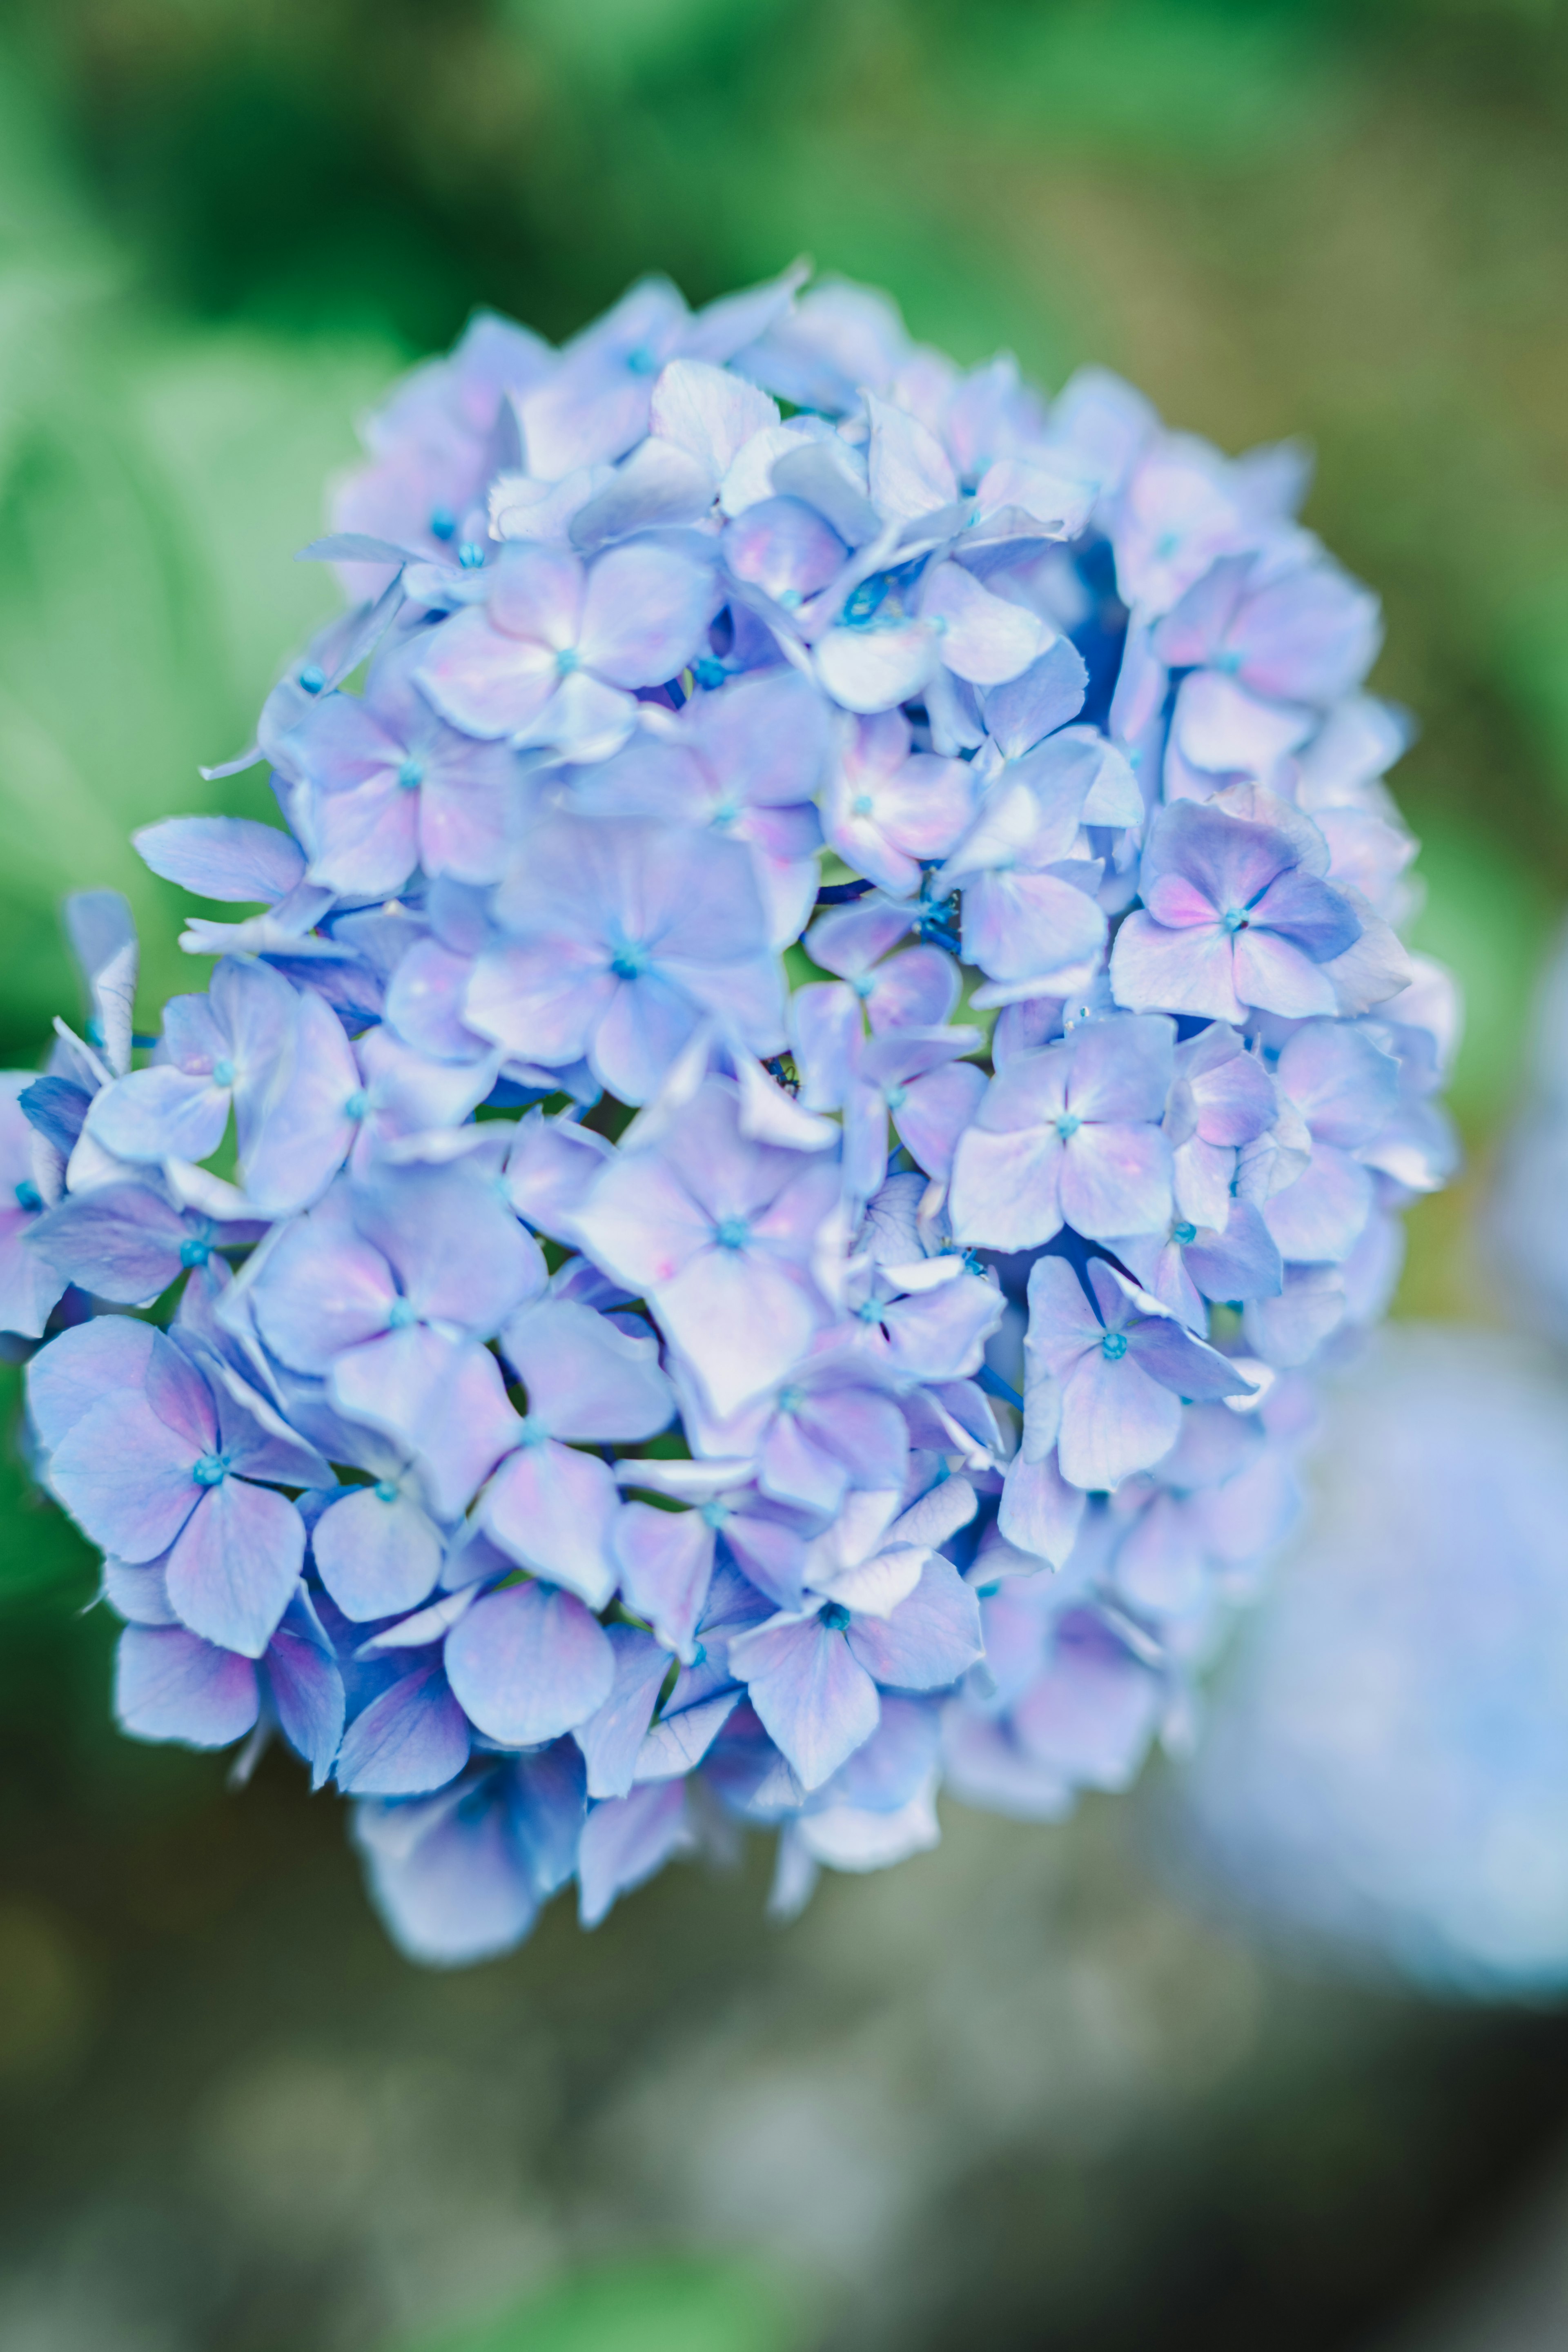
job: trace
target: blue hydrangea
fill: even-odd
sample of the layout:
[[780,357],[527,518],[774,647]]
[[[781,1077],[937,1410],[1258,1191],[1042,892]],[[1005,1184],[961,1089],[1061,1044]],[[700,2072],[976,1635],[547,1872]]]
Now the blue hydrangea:
[[348,1795],[377,1904],[409,1951],[447,1963],[504,1948],[574,1879],[585,1921],[726,1818],[779,1832],[779,1906],[804,1901],[817,1870],[879,1867],[933,1842],[937,1790],[1032,1817],[1130,1778],[1150,1739],[1180,1717],[1193,1665],[1290,1520],[1310,1365],[1342,1351],[1382,1309],[1397,1264],[1397,1210],[1452,1164],[1437,1090],[1454,1018],[1449,983],[1398,943],[1412,848],[1381,780],[1404,730],[1361,687],[1378,644],[1376,604],[1292,518],[1304,475],[1290,451],[1227,461],[1095,370],[1047,403],[1003,359],[967,372],[910,341],[886,299],[799,271],[698,312],[653,279],[560,351],[490,316],[392,394],[314,557],[339,567],[351,607],[289,667],[257,730],[283,823],[175,816],[137,836],[153,869],[237,914],[192,919],[182,944],[216,963],[206,992],[172,1001],[150,1051],[131,1037],[135,943],[111,894],[72,902],[91,1020],[3,1089],[0,1320],[35,1352],[28,1397],[38,1475],[105,1552],[104,1596],[125,1621],[116,1706],[128,1731],[210,1748],[279,1734]]

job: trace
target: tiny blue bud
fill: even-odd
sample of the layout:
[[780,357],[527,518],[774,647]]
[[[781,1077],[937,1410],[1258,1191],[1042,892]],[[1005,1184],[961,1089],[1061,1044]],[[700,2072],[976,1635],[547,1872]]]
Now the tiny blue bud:
[[1222,926],[1226,933],[1234,935],[1247,927],[1247,918],[1245,912],[1233,908],[1225,910],[1221,919]]
[[555,657],[555,666],[558,675],[563,677],[572,675],[581,667],[581,656],[575,648],[566,647],[559,651]]
[[457,518],[450,509],[437,506],[430,514],[428,527],[431,535],[440,541],[449,541],[454,535],[457,528]]
[[377,1498],[387,1505],[398,1500],[398,1490],[393,1483],[384,1479],[377,1482],[373,1490]]
[[847,1630],[851,1622],[850,1612],[841,1604],[830,1601],[819,1611],[819,1621],[831,1632],[844,1633]]
[[690,665],[694,684],[705,690],[715,690],[724,683],[727,673],[722,664],[710,656],[700,656]]
[[861,818],[869,816],[873,813],[874,803],[872,796],[868,793],[862,793],[856,795],[851,803],[851,814]]
[[233,1062],[226,1055],[215,1061],[211,1073],[212,1082],[218,1087],[231,1087],[235,1082],[236,1073]]
[[1056,1119],[1055,1128],[1059,1139],[1064,1142],[1071,1139],[1079,1130],[1082,1123],[1079,1116],[1065,1112]]
[[485,551],[482,546],[471,541],[464,541],[458,551],[459,564],[466,569],[481,569],[485,561]]
[[645,346],[638,345],[628,352],[626,357],[626,364],[629,372],[636,375],[651,375],[658,372],[659,362],[658,357]]
[[387,1328],[393,1330],[409,1328],[416,1321],[416,1310],[407,1298],[399,1297],[392,1301],[387,1317]]
[[212,1245],[208,1240],[192,1235],[182,1243],[179,1254],[181,1265],[188,1269],[196,1269],[205,1265],[212,1255]]
[[202,1455],[194,1465],[192,1474],[195,1482],[204,1487],[214,1487],[221,1484],[226,1475],[229,1466],[227,1459],[224,1454],[208,1453]]
[[1102,1340],[1101,1347],[1102,1355],[1107,1361],[1117,1361],[1125,1357],[1128,1348],[1128,1339],[1123,1332],[1108,1332]]
[[302,690],[310,695],[316,695],[321,692],[327,683],[325,672],[316,665],[308,665],[299,672],[299,684]]
[[15,1194],[19,1206],[26,1211],[32,1212],[41,1211],[44,1205],[42,1197],[35,1184],[30,1180],[23,1180],[15,1186]]
[[344,1115],[351,1119],[358,1121],[364,1118],[370,1107],[368,1094],[363,1089],[355,1089],[345,1101],[343,1106]]
[[701,1505],[699,1516],[706,1526],[716,1532],[721,1529],[732,1516],[731,1509],[716,1497]]
[[719,1246],[727,1250],[739,1250],[744,1247],[750,1237],[749,1223],[742,1217],[730,1215],[720,1219],[714,1229],[714,1238]]
[[1189,1221],[1180,1221],[1172,1227],[1172,1238],[1178,1245],[1184,1246],[1194,1241],[1196,1237],[1196,1226]]
[[423,764],[417,758],[408,757],[402,761],[397,772],[397,782],[401,789],[407,790],[416,789],[423,782],[425,772]]
[[532,1413],[523,1415],[520,1423],[519,1442],[525,1447],[537,1447],[548,1442],[550,1434],[547,1425],[540,1417]]

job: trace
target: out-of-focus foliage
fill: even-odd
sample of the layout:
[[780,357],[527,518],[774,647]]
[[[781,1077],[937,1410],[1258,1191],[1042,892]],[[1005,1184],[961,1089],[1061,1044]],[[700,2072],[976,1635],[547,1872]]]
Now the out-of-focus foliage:
[[405,2352],[788,2352],[804,2340],[798,2307],[760,2274],[732,2263],[683,2262],[665,2258],[583,2274],[489,2320],[421,2339]]

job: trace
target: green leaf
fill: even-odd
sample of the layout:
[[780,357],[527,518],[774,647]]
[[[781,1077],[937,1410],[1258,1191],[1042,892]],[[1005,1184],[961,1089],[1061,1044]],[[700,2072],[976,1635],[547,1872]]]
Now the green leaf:
[[758,2273],[741,2264],[660,2258],[582,2274],[486,2322],[421,2339],[397,2352],[792,2352],[804,2342],[804,2317],[796,2300]]

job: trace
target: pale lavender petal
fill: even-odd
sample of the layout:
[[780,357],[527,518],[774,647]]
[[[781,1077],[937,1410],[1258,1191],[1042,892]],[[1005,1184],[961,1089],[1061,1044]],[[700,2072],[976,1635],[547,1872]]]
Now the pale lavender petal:
[[[1291,1019],[1332,1013],[1337,1008],[1333,986],[1326,972],[1289,939],[1258,927],[1238,932],[1234,942],[1234,983],[1237,998],[1243,1003]],[[1198,1009],[1183,1004],[1177,1010]]]
[[714,1566],[715,1535],[700,1511],[671,1512],[634,1500],[625,1506],[615,1527],[614,1542],[621,1571],[621,1587],[627,1607],[650,1623],[661,1643],[689,1664],[695,1654],[696,1630],[707,1601]]
[[305,857],[291,835],[276,826],[233,816],[196,816],[167,819],[141,829],[132,836],[133,845],[152,871],[200,897],[225,901],[270,904],[284,896],[304,876]]
[[500,1793],[468,1806],[460,1801],[461,1791],[449,1791],[421,1803],[368,1801],[354,1807],[353,1833],[365,1859],[373,1897],[393,1940],[413,1958],[432,1966],[466,1965],[509,1950],[528,1934],[536,1915],[536,1901],[521,1866]]
[[1019,676],[989,689],[983,701],[987,730],[1006,758],[1016,758],[1075,718],[1081,708],[1088,687],[1088,672],[1080,654],[1065,635],[1047,647]]
[[668,1425],[676,1409],[668,1382],[659,1367],[658,1343],[652,1337],[633,1338],[588,1307],[559,1299],[545,1299],[523,1309],[506,1324],[501,1334],[502,1352],[527,1390],[528,1412],[559,1439],[627,1442],[647,1439]]
[[399,1614],[418,1605],[434,1589],[442,1563],[442,1543],[437,1530],[419,1506],[390,1487],[384,1492],[379,1486],[356,1489],[324,1512],[313,1529],[311,1543],[315,1565],[330,1595],[347,1617],[361,1622]]
[[282,1232],[251,1292],[256,1324],[268,1348],[285,1363],[301,1371],[324,1375],[342,1351],[385,1331],[397,1292],[383,1255],[352,1233],[335,1202]]
[[[1295,1262],[1339,1263],[1348,1256],[1364,1228],[1373,1204],[1373,1181],[1368,1171],[1348,1154],[1325,1143],[1315,1143],[1310,1165],[1296,1181],[1270,1197],[1262,1206],[1262,1221],[1283,1259]],[[1237,1293],[1228,1296],[1261,1295]]]
[[171,1157],[204,1161],[221,1143],[229,1118],[230,1089],[215,1084],[210,1076],[163,1065],[131,1074],[110,1084],[95,1097],[88,1114],[87,1130],[105,1151],[121,1160],[155,1161]]
[[612,1472],[599,1456],[552,1441],[524,1444],[511,1454],[487,1491],[481,1509],[482,1524],[503,1550],[531,1569],[579,1594],[595,1609],[603,1608],[614,1591],[618,1569],[612,1540],[621,1503]]
[[500,1371],[493,1355],[479,1343],[453,1340],[429,1328],[413,1325],[351,1350],[333,1364],[329,1392],[342,1410],[397,1439],[419,1462],[433,1513],[442,1520],[457,1517],[496,1460],[514,1443],[519,1423],[504,1393]]
[[116,1656],[114,1699],[115,1720],[132,1736],[151,1740],[174,1740],[199,1748],[219,1748],[242,1737],[255,1723],[259,1706],[256,1668],[250,1660],[210,1644],[184,1629],[132,1625],[121,1633]]
[[1064,1145],[1060,1170],[1060,1206],[1067,1223],[1088,1239],[1108,1239],[1113,1235],[1163,1231],[1172,1217],[1172,1155],[1167,1139],[1157,1127],[1085,1123]]
[[322,997],[308,992],[300,997],[291,1034],[268,1086],[266,1102],[251,1110],[247,1095],[237,1097],[239,1153],[245,1189],[264,1215],[284,1217],[314,1201],[346,1159],[357,1129],[348,1106],[360,1088],[359,1071],[341,1024]]
[[1084,1490],[1068,1485],[1061,1475],[1054,1447],[1037,1460],[1027,1459],[1027,1447],[1021,1449],[1006,1469],[998,1521],[1001,1532],[1010,1545],[1058,1569],[1065,1564],[1077,1539],[1085,1505]]
[[471,606],[453,615],[432,633],[433,645],[419,671],[417,680],[441,715],[468,734],[487,740],[512,736],[533,723],[554,694],[558,681],[555,650],[541,643],[506,634],[493,625],[485,609]]
[[579,648],[584,662],[612,685],[627,689],[657,684],[674,677],[700,649],[720,597],[712,571],[668,547],[646,543],[615,548],[599,559],[590,572],[584,598]]
[[933,628],[919,621],[880,628],[833,627],[815,647],[817,674],[833,698],[848,710],[868,714],[889,711],[919,693],[938,664],[938,640]]
[[305,1556],[305,1526],[293,1504],[271,1490],[228,1475],[204,1492],[170,1552],[164,1575],[170,1602],[186,1626],[211,1641],[250,1658],[260,1657],[295,1592]]
[[392,1685],[349,1724],[337,1758],[336,1779],[345,1794],[370,1796],[413,1796],[433,1791],[449,1784],[468,1760],[471,1735],[462,1709],[454,1699],[437,1665],[426,1664]]
[[142,1390],[157,1334],[150,1324],[128,1318],[104,1316],[60,1333],[30,1360],[26,1376],[28,1412],[44,1448],[55,1448],[83,1416],[113,1396],[133,1394]]
[[587,1721],[608,1697],[614,1676],[614,1653],[605,1633],[582,1603],[572,1595],[535,1582],[495,1591],[478,1602],[446,1638],[445,1657],[450,1688],[479,1730],[508,1746],[538,1746]]
[[1064,1382],[1058,1452],[1062,1475],[1070,1483],[1089,1491],[1114,1489],[1127,1476],[1152,1465],[1172,1448],[1181,1428],[1181,1406],[1178,1397],[1146,1374],[1131,1353],[1114,1361],[1095,1349],[1082,1356]]
[[661,1688],[672,1665],[671,1654],[648,1634],[630,1626],[615,1625],[606,1630],[614,1655],[614,1682],[604,1704],[572,1734],[585,1759],[587,1793],[591,1799],[624,1798],[632,1787],[639,1756]]
[[131,1563],[153,1559],[167,1550],[205,1492],[192,1477],[198,1449],[169,1428],[138,1392],[108,1395],[76,1420],[57,1444],[48,1459],[49,1487],[95,1543]]
[[1054,1127],[998,1133],[975,1125],[961,1137],[954,1153],[949,1206],[954,1239],[961,1244],[1008,1251],[1040,1246],[1060,1230],[1063,1221],[1058,1194],[1065,1149]]
[[420,1318],[489,1335],[521,1300],[542,1290],[546,1277],[542,1253],[493,1183],[458,1165],[439,1170],[401,1169],[364,1186],[353,1198],[353,1218],[364,1239],[390,1261],[401,1278],[405,1297]]
[[959,676],[981,687],[993,688],[1021,677],[1040,656],[1053,632],[1033,611],[989,593],[961,564],[950,562],[937,564],[926,576],[921,596],[921,616],[940,625],[942,661]]
[[312,1790],[324,1786],[338,1751],[344,1726],[345,1698],[342,1678],[331,1645],[311,1604],[301,1591],[294,1599],[268,1645],[263,1664],[267,1684],[280,1728],[294,1749],[310,1765]]
[[745,1682],[752,1707],[808,1790],[819,1788],[876,1729],[881,1713],[875,1681],[853,1655],[844,1633],[831,1630],[819,1616],[800,1622],[767,1624],[731,1642],[731,1670]]
[[[1219,925],[1170,929],[1142,909],[1136,909],[1122,921],[1112,951],[1109,971],[1116,1002],[1134,1011],[1188,1013],[1238,1024],[1246,1021],[1246,1007],[1233,974],[1236,942]],[[1320,992],[1329,986],[1319,975]]]
[[879,1685],[904,1690],[935,1690],[956,1681],[984,1653],[979,1610],[975,1597],[950,1562],[935,1554],[927,1562],[916,1590],[884,1620],[857,1615],[845,1636],[849,1650]]
[[628,1796],[593,1805],[584,1824],[579,1856],[580,1917],[584,1927],[597,1927],[619,1895],[649,1879],[675,1854],[695,1843],[687,1820],[686,1795],[681,1781],[635,1788]]

